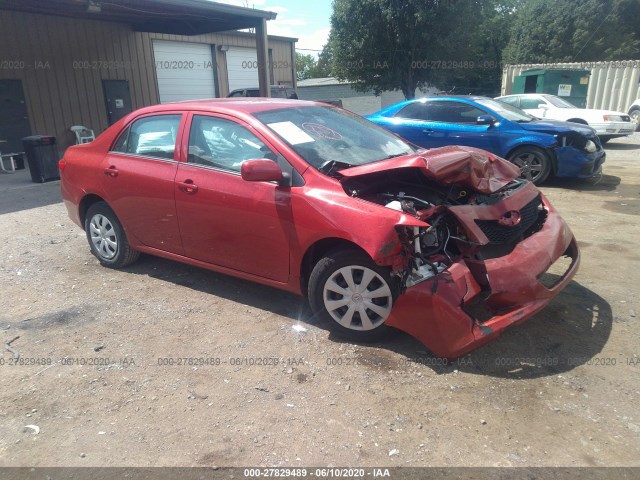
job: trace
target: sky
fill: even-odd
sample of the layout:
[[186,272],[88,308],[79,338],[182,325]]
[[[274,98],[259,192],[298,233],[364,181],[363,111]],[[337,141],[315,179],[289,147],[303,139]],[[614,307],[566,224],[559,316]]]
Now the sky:
[[327,41],[330,29],[331,0],[309,0],[308,3],[297,0],[216,0],[221,3],[270,11],[277,13],[277,19],[266,22],[268,34],[298,38],[295,49],[300,52],[317,55]]

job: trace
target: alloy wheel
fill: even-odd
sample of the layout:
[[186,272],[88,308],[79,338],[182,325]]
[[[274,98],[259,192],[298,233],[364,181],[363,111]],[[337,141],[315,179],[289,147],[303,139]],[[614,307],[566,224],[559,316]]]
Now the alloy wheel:
[[512,163],[519,167],[521,171],[521,177],[535,183],[543,175],[545,166],[544,164],[544,160],[534,153],[528,152],[524,152],[511,159]]

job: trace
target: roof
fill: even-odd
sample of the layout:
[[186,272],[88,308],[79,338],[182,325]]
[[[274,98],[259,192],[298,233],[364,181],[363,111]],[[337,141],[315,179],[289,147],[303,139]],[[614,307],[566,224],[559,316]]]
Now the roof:
[[[299,39],[295,37],[289,37],[269,34],[268,37],[269,40],[276,40],[288,42],[292,42],[293,43],[298,41]],[[255,38],[256,35],[254,33],[243,31],[233,31],[225,32],[237,36],[252,38]]]
[[542,75],[548,72],[564,72],[562,73],[569,72],[578,73],[583,75],[590,74],[589,70],[564,67],[566,68],[535,68],[521,71],[521,76]]
[[289,108],[315,106],[327,106],[324,104],[312,101],[293,100],[278,98],[278,99],[255,97],[238,97],[234,98],[221,98],[181,101],[150,106],[139,110],[133,113],[147,113],[176,110],[196,110],[235,113],[240,112],[248,114],[283,108]]
[[355,82],[343,81],[339,80],[333,77],[326,77],[322,78],[314,78],[302,80],[297,82],[297,87],[300,88],[316,86],[321,86],[344,85],[349,85]]
[[272,12],[223,4],[205,0],[110,0],[106,3],[99,0],[89,0],[85,1],[73,0],[1,0],[0,10],[8,10],[38,14],[97,20],[130,24],[134,30],[182,35],[191,35],[256,27],[258,21],[275,19],[277,14]]

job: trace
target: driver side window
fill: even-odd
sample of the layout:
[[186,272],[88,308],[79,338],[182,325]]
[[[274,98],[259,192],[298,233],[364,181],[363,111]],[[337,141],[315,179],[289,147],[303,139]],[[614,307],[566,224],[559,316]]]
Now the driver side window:
[[252,159],[267,158],[275,161],[277,157],[265,144],[246,128],[235,122],[211,116],[194,115],[189,136],[189,144],[188,163],[195,164],[236,172],[240,172],[241,164],[246,160]]

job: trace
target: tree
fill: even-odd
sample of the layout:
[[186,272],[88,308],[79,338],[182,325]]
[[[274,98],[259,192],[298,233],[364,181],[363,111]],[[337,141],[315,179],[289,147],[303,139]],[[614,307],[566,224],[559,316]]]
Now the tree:
[[582,61],[627,60],[640,58],[640,30],[637,25],[640,14],[640,0],[529,0],[524,2],[512,26],[510,40],[503,53],[503,58],[506,63],[540,63]]
[[491,7],[496,2],[491,0],[460,1],[452,0],[334,0],[331,21],[330,47],[334,55],[333,72],[337,78],[353,82],[356,89],[362,91],[372,90],[377,94],[385,90],[401,89],[407,99],[413,98],[417,87],[428,85],[453,85],[465,79],[483,60],[478,55],[476,29],[483,10]]
[[299,81],[304,79],[311,78],[311,74],[312,70],[316,67],[316,60],[312,55],[308,54],[303,54],[296,51],[296,79]]
[[333,60],[333,51],[329,42],[323,47],[323,48],[314,67],[311,70],[310,74],[310,78],[321,78],[328,77],[332,76]]

